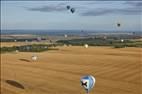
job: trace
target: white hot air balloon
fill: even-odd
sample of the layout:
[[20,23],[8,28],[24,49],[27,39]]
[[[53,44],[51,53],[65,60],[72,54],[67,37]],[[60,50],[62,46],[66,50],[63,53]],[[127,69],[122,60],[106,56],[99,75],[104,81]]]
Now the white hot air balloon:
[[69,36],[66,34],[63,36],[66,38]]
[[25,40],[25,43],[28,43],[28,40]]
[[62,46],[67,47],[67,45],[65,44]]
[[43,48],[47,49],[49,47],[46,46]]
[[36,61],[37,60],[37,56],[33,55],[32,58],[33,61]]
[[17,53],[20,51],[18,50],[14,51]]
[[121,38],[121,42],[124,42],[123,38],[122,40]]
[[96,81],[94,77],[90,75],[88,75],[83,77],[82,77],[80,81],[82,86],[85,90],[87,93],[88,94],[89,94],[90,90],[94,87]]
[[88,44],[85,44],[84,47],[87,48],[89,47]]

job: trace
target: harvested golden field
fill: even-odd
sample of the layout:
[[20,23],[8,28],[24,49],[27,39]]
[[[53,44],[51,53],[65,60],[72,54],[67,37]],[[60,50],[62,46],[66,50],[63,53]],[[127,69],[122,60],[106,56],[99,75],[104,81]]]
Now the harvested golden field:
[[84,90],[80,84],[80,78],[85,75],[91,75],[95,76],[96,80],[95,86],[89,94],[142,94],[142,69],[141,48],[126,48],[116,49],[108,47],[91,47],[87,48],[81,47],[74,47],[59,47],[59,50],[55,51],[50,51],[39,53],[34,53],[38,56],[38,60],[34,62],[30,60],[33,53],[22,53],[23,52],[15,53],[9,53],[1,54],[1,94],[85,94]]
[[25,45],[38,44],[51,44],[48,42],[1,42],[0,45],[2,47],[6,47],[19,46]]
[[1,42],[0,45],[1,43],[1,47],[6,47],[19,46],[26,45],[26,43],[24,42]]

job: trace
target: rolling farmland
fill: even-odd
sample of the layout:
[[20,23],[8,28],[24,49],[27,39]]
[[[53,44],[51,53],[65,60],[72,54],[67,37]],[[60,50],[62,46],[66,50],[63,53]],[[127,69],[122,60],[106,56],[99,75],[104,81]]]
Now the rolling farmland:
[[94,89],[89,94],[141,94],[142,82],[142,63],[141,54],[142,48],[123,48],[117,49],[109,47],[92,47],[86,48],[79,46],[72,46],[68,47],[57,47],[60,49],[56,51],[50,51],[39,53],[34,53],[38,56],[38,60],[34,62],[30,59],[33,53],[28,52],[9,53],[1,54],[1,94],[86,94],[80,84],[80,78],[85,75],[93,75],[96,79],[96,83]]

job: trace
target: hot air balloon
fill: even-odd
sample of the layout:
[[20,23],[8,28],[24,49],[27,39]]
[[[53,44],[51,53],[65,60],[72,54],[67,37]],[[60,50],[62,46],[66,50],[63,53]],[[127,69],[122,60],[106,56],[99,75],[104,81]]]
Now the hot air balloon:
[[80,79],[81,84],[87,93],[88,94],[90,91],[94,86],[96,81],[94,77],[90,75],[89,75],[82,77],[81,80]]
[[65,44],[62,46],[67,47],[67,45]]
[[82,33],[85,31],[81,30]]
[[18,51],[20,50],[15,50],[16,53],[20,52]]
[[26,43],[28,43],[28,40],[25,40]]
[[117,27],[120,27],[122,25],[119,23],[117,23]]
[[69,11],[70,7],[68,4],[66,7]]
[[135,35],[135,32],[132,32],[133,35]]
[[84,47],[87,48],[88,48],[88,44],[85,44]]
[[75,8],[71,8],[70,10],[73,14],[75,12]]
[[46,46],[43,48],[47,49],[49,47]]
[[121,38],[121,42],[124,42],[123,38],[122,40]]
[[63,36],[66,38],[69,36],[66,34]]
[[33,61],[36,61],[37,60],[37,56],[35,55],[33,55],[32,58]]
[[41,37],[37,37],[37,41],[41,41],[43,39]]

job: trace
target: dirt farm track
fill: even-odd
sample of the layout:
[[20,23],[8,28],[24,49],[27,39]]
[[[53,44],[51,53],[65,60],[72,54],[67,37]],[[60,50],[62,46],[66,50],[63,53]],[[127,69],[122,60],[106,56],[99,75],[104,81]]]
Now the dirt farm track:
[[22,52],[14,53],[16,52],[1,54],[1,94],[85,94],[84,90],[80,84],[80,78],[85,75],[89,74],[95,76],[96,80],[95,87],[91,90],[90,94],[142,94],[142,61],[141,54],[142,48],[125,48],[117,49],[109,47],[91,47],[87,48],[77,46],[73,47],[57,47],[60,49],[55,51],[50,51],[39,53],[34,53],[38,56],[38,60],[34,62],[30,60],[33,53],[27,53]]

